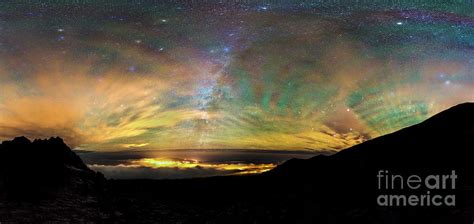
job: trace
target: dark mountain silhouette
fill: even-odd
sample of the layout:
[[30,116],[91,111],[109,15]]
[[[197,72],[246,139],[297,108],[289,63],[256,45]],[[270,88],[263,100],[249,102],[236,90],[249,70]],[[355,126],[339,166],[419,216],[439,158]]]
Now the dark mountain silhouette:
[[24,137],[17,137],[10,141],[4,141],[0,146],[0,180],[2,192],[8,196],[14,197],[45,196],[49,194],[53,194],[60,189],[70,189],[75,188],[84,192],[97,190],[94,187],[104,181],[104,177],[88,168],[82,161],[59,137],[43,140],[37,139],[32,142],[28,139]]
[[[74,199],[70,209],[54,212],[56,216],[45,218],[39,221],[71,221],[70,217],[81,217],[80,222],[147,223],[353,223],[472,223],[474,219],[474,169],[471,153],[474,136],[474,103],[464,103],[446,110],[421,123],[363,143],[329,156],[320,155],[309,159],[292,159],[262,175],[203,178],[180,180],[108,180],[102,203],[84,203],[98,189],[104,189],[100,175],[87,168],[82,162],[60,139],[38,140],[31,143],[26,138],[18,138],[0,145],[0,188],[7,199],[11,195],[21,195],[34,189],[69,189],[68,200]],[[454,170],[457,176],[455,189],[439,190],[430,190],[430,194],[456,195],[455,206],[381,206],[377,204],[377,197],[382,194],[422,195],[427,193],[427,189],[399,189],[391,191],[379,189],[377,175],[381,169],[406,177],[410,175],[448,175]],[[19,216],[2,217],[7,213],[0,202],[0,220],[17,221]],[[34,191],[28,196],[42,195],[44,191]],[[57,199],[47,199],[48,205],[54,204]],[[20,208],[24,209],[37,205],[27,204]],[[38,223],[37,217],[25,221]]]
[[24,137],[17,137],[10,141],[4,141],[0,146],[0,223],[41,223],[46,222],[51,223],[92,222],[103,219],[104,213],[101,207],[101,200],[106,180],[102,175],[88,168],[82,161],[59,137],[42,140],[37,139],[32,142]]
[[297,173],[305,177],[308,172],[314,173],[312,166],[320,166],[323,160],[331,160],[333,164],[337,161],[344,162],[356,161],[359,165],[358,168],[389,168],[398,170],[408,168],[413,172],[413,168],[419,168],[428,167],[430,172],[434,168],[446,168],[450,169],[458,167],[463,168],[470,168],[470,166],[462,167],[469,164],[471,159],[469,155],[473,152],[474,123],[474,103],[465,103],[453,107],[436,115],[421,123],[381,137],[370,140],[342,151],[329,157],[319,156],[306,160],[293,159],[271,171],[270,173],[275,174],[292,173],[294,169],[299,169]]
[[[407,223],[411,222],[428,223],[471,223],[474,219],[474,168],[473,164],[474,122],[474,103],[465,103],[453,107],[436,115],[421,123],[352,147],[330,156],[317,156],[306,160],[292,159],[265,174],[269,178],[290,184],[289,191],[308,191],[300,196],[310,201],[316,201],[323,206],[328,207],[330,211],[321,210],[322,214],[315,212],[304,213],[305,220],[331,220],[335,223],[355,222],[360,223]],[[445,174],[450,174],[454,169],[458,177],[455,190],[439,191],[445,194],[455,194],[457,199],[455,207],[421,207],[378,207],[376,201],[377,196],[385,192],[378,188],[377,175],[380,170],[386,170],[393,174],[399,174],[405,177],[415,174],[421,176]],[[406,195],[426,193],[426,189],[418,190],[405,189],[393,192]],[[348,212],[343,214],[339,211]]]

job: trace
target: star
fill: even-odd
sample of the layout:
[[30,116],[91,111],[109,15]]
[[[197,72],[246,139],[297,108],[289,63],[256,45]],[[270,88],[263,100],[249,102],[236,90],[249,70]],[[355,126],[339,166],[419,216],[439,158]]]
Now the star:
[[135,73],[136,71],[136,66],[132,65],[134,66],[130,66],[128,69],[129,72]]

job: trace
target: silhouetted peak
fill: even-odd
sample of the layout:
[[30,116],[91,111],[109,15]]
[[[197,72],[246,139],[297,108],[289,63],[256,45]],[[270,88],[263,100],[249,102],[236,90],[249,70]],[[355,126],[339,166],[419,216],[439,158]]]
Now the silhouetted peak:
[[472,153],[472,147],[469,147],[474,136],[474,103],[464,103],[452,107],[435,115],[421,123],[411,126],[387,135],[381,136],[343,150],[331,156],[318,156],[305,160],[289,160],[268,173],[287,173],[291,175],[300,175],[304,177],[302,173],[315,172],[320,169],[327,168],[326,165],[331,164],[341,163],[341,169],[350,170],[363,167],[386,167],[399,168],[403,166],[410,167],[462,167],[472,162],[466,161]]
[[29,193],[40,194],[36,191],[44,190],[55,193],[57,187],[67,187],[70,189],[82,188],[80,189],[92,190],[105,179],[104,177],[88,168],[83,162],[64,142],[60,137],[52,137],[48,139],[36,139],[32,142],[25,137],[15,137],[12,141],[6,141],[0,144],[0,192],[4,191],[15,192],[19,195],[23,195]]
[[12,141],[12,143],[19,144],[29,144],[32,142],[29,139],[24,136],[18,136],[20,137],[15,137]]
[[59,144],[67,146],[63,139],[59,137],[51,137],[48,139],[36,139],[32,142],[35,143],[40,143],[55,144],[59,145]]
[[27,138],[22,136],[14,138],[12,141],[4,141],[0,146],[4,150],[3,160],[11,161],[20,160],[25,161],[32,160],[31,162],[22,165],[26,166],[34,164],[43,166],[47,166],[57,164],[62,164],[66,166],[75,167],[82,170],[89,170],[79,157],[68,147],[60,137],[52,137],[48,139],[36,139],[32,142]]
[[[474,103],[470,102],[459,104],[437,114],[433,116],[420,124],[423,126],[428,126],[431,128],[437,128],[445,130],[449,130],[456,129],[456,131],[470,131],[474,130]],[[449,132],[445,134],[450,134]]]
[[57,136],[58,137],[53,137],[49,138],[50,143],[51,142],[64,143],[63,139]]
[[458,119],[474,120],[472,119],[474,119],[472,115],[474,112],[474,102],[468,102],[460,104],[459,104],[448,109],[438,114],[440,115],[445,113],[445,116],[454,116]]

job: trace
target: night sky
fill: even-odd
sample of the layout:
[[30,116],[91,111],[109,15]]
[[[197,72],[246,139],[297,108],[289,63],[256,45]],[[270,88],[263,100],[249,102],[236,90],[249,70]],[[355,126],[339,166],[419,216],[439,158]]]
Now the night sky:
[[[74,149],[103,152],[119,151],[200,150],[219,149],[301,151],[325,152],[339,150],[420,122],[436,113],[462,102],[474,101],[474,5],[457,3],[443,4],[422,3],[412,4],[333,4],[290,1],[241,1],[209,1],[205,4],[195,1],[139,2],[115,1],[111,3],[53,1],[31,4],[2,2],[0,6],[0,141],[21,135],[33,138],[60,136]],[[221,168],[180,157],[178,167],[189,163],[209,169]],[[161,167],[155,163],[141,159],[128,162],[128,166]]]

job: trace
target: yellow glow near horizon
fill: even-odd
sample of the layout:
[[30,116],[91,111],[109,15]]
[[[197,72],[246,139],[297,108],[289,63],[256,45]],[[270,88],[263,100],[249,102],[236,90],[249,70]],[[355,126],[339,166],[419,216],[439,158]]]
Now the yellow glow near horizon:
[[175,168],[180,169],[201,168],[205,168],[226,171],[236,171],[235,175],[236,174],[253,174],[262,173],[270,170],[274,168],[277,164],[268,163],[264,164],[244,163],[211,163],[201,162],[197,160],[191,159],[185,159],[183,160],[167,158],[143,158],[138,160],[134,160],[130,162],[130,165],[136,167],[145,167],[157,169],[160,168]]

